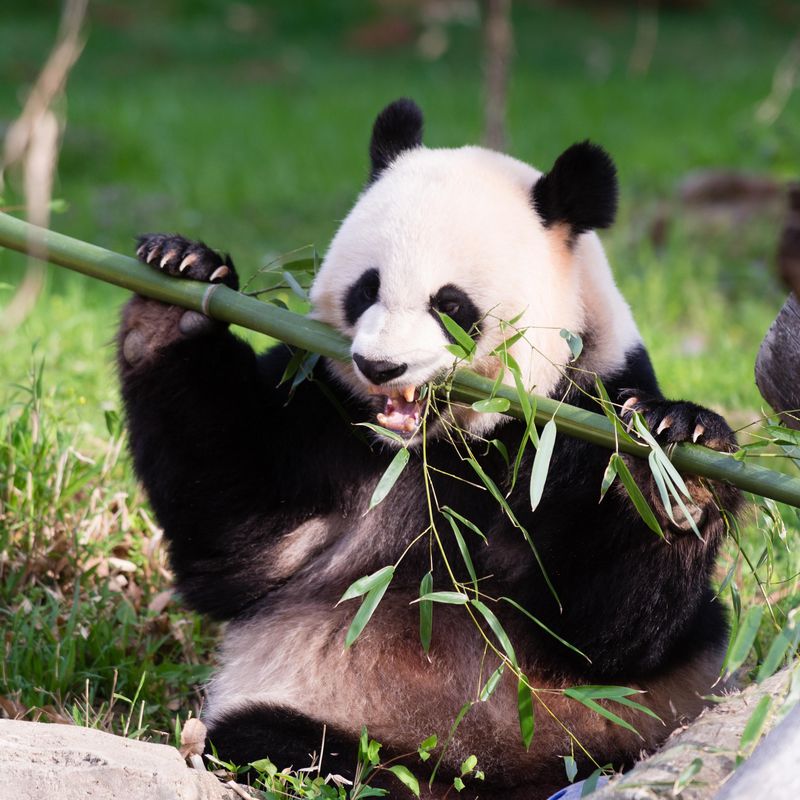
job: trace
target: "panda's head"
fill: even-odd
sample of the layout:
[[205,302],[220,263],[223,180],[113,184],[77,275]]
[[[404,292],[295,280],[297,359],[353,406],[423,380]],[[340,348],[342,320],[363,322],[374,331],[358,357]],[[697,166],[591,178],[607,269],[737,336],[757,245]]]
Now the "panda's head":
[[[521,368],[526,387],[541,394],[551,394],[561,382],[572,355],[563,328],[584,337],[586,344],[580,367],[605,373],[624,362],[625,353],[639,339],[630,312],[615,286],[599,240],[592,231],[612,224],[617,204],[616,170],[608,154],[587,141],[567,148],[545,175],[519,160],[483,148],[431,149],[422,146],[422,113],[412,101],[399,99],[383,110],[374,123],[370,148],[372,172],[367,186],[337,232],[310,292],[315,315],[351,338],[353,363],[336,367],[338,377],[352,392],[373,402],[378,423],[411,437],[417,433],[421,410],[418,400],[420,387],[451,369],[455,358],[446,346],[453,342],[439,315],[444,313],[475,338],[476,346],[470,368],[493,378],[501,368],[495,349],[520,330],[525,332],[507,348]],[[473,433],[484,434],[500,422],[499,415],[457,411],[458,422]]]

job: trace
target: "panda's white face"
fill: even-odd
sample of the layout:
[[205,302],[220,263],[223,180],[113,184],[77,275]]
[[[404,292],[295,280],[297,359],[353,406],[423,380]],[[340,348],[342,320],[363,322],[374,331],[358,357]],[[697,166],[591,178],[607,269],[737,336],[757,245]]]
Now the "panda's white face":
[[[477,339],[471,369],[493,377],[501,366],[493,351],[518,329],[526,335],[508,347],[530,389],[546,395],[556,387],[570,358],[570,350],[560,331],[586,332],[592,306],[603,305],[612,318],[603,325],[624,329],[631,316],[615,287],[597,237],[592,232],[573,237],[568,224],[546,224],[534,208],[531,191],[542,173],[515,159],[477,147],[437,150],[414,146],[400,152],[363,193],[334,238],[310,293],[315,316],[352,338],[353,363],[335,367],[342,382],[357,395],[374,398],[377,423],[412,437],[418,430],[420,418],[419,388],[452,368],[455,358],[445,347],[451,342],[437,312],[450,316]],[[499,416],[458,411],[459,423],[475,433],[485,433],[498,423]],[[516,320],[514,328],[501,327],[501,321]],[[621,330],[622,338],[630,338],[631,330]],[[614,356],[620,355],[615,335]],[[621,302],[622,314],[613,314]]]

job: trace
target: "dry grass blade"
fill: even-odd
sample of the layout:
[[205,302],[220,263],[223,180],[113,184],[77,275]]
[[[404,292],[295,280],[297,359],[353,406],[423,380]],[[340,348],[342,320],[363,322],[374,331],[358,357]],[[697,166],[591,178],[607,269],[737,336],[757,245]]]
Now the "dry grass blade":
[[[66,0],[57,41],[45,65],[34,84],[19,118],[11,124],[6,136],[3,158],[0,164],[0,193],[3,189],[5,172],[10,168],[18,165],[21,170],[27,218],[36,225],[48,227],[50,219],[50,206],[64,116],[57,111],[68,76],[83,48],[82,28],[89,0]],[[10,330],[20,325],[33,308],[44,284],[45,267],[38,258],[30,258],[24,278],[0,317],[0,330]],[[30,242],[30,252],[32,256],[44,254],[43,245],[34,238]]]

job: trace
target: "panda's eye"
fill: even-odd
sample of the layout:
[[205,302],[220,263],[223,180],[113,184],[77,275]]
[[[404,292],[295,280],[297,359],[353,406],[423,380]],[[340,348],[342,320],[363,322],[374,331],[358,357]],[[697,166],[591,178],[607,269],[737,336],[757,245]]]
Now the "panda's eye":
[[429,312],[441,326],[446,336],[450,339],[450,335],[441,321],[440,315],[446,315],[456,322],[461,328],[472,336],[478,336],[480,332],[480,314],[478,309],[467,292],[454,284],[446,284],[430,297]]
[[376,283],[364,283],[361,288],[361,292],[363,299],[372,303],[377,299],[379,287]]
[[380,288],[380,275],[377,269],[373,268],[365,271],[349,288],[344,297],[344,308],[345,316],[349,325],[354,325],[361,315],[376,302]]
[[451,317],[457,315],[460,310],[461,306],[459,302],[455,300],[442,299],[437,302],[437,310],[441,313]]

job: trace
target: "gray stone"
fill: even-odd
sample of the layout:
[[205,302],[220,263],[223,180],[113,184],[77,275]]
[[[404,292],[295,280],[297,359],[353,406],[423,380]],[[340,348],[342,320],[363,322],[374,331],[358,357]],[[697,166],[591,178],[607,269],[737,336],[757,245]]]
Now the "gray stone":
[[132,740],[83,727],[12,720],[0,720],[0,800],[173,800],[227,800],[234,797],[213,775],[188,768],[177,750],[169,746]]
[[795,706],[782,721],[761,742],[750,757],[734,773],[717,796],[715,800],[752,800],[752,798],[764,798],[768,800],[797,800],[800,796],[800,706]]
[[[693,722],[673,733],[656,753],[640,762],[626,774],[611,780],[605,787],[590,795],[593,800],[672,800],[677,796],[682,800],[708,800],[715,797],[723,784],[734,779],[742,770],[742,777],[752,769],[756,779],[772,769],[773,775],[770,784],[763,780],[762,789],[753,795],[753,782],[748,781],[744,793],[731,794],[731,800],[797,800],[797,751],[795,723],[798,705],[789,713],[794,698],[790,692],[792,681],[792,668],[786,668],[759,684],[751,685],[743,691],[729,695],[723,702],[707,709]],[[786,727],[779,725],[761,743],[767,747],[766,758],[761,758],[751,768],[747,759],[737,768],[737,757],[742,734],[760,699],[765,696],[771,697],[771,708],[763,732],[771,731],[784,711]],[[786,758],[779,763],[773,759],[778,751]],[[687,784],[681,788],[676,786],[685,776]],[[699,769],[690,769],[694,763]]]

